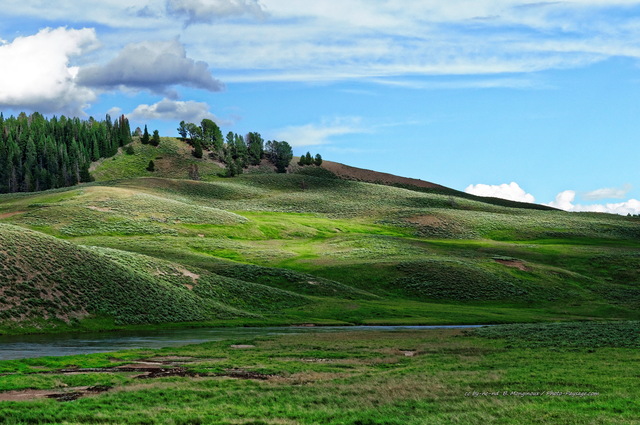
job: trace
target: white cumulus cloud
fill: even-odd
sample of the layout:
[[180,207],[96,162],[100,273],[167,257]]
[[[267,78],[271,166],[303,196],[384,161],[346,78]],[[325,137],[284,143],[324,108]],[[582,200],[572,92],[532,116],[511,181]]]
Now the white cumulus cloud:
[[78,74],[78,80],[81,84],[91,87],[109,89],[124,87],[138,89],[146,89],[156,93],[170,94],[169,87],[175,85],[180,85],[212,91],[221,91],[224,87],[223,83],[213,77],[206,62],[194,60],[186,56],[185,46],[175,39],[170,41],[164,41],[133,43],[126,46],[115,58],[105,65],[93,66],[81,69]]
[[500,198],[515,201],[531,203],[535,203],[535,198],[532,194],[526,193],[515,181],[508,184],[492,185],[483,184],[469,185],[464,191],[467,193],[479,196]]
[[631,214],[634,215],[640,214],[640,200],[632,199],[618,203],[594,204],[588,205],[574,204],[576,192],[572,190],[565,190],[557,195],[554,201],[553,201],[547,205],[567,211],[578,212],[595,212],[616,214],[623,215]]
[[571,190],[566,190],[557,194],[554,200],[548,204],[549,206],[567,211],[572,211],[575,206],[573,203],[576,195],[575,191]]
[[218,119],[209,109],[209,105],[203,102],[189,101],[177,101],[168,99],[164,99],[152,105],[142,104],[136,107],[134,111],[127,115],[131,120],[154,120],[173,121],[178,122],[183,120],[187,122],[199,123],[202,119],[206,118],[211,119],[219,124],[225,124],[224,120]]
[[0,46],[0,107],[28,109],[44,113],[67,113],[73,115],[81,115],[90,102],[97,98],[91,89],[77,85],[76,77],[79,68],[70,65],[71,58],[82,55],[96,46],[97,38],[94,29],[69,29],[60,27],[56,29],[46,28],[31,36],[19,37]]

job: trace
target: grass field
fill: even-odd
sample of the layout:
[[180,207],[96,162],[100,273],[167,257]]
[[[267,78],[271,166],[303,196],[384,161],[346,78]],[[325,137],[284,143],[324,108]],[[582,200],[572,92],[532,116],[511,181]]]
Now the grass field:
[[[257,323],[491,323],[640,318],[640,218],[591,213],[571,213],[491,200],[483,201],[449,190],[397,187],[340,179],[327,170],[317,167],[293,168],[289,174],[275,174],[262,166],[233,179],[219,178],[219,163],[190,156],[188,147],[176,139],[164,138],[158,148],[134,143],[134,156],[122,153],[95,166],[95,183],[38,193],[0,195],[0,254],[4,258],[0,284],[0,333],[13,333],[189,322],[193,324]],[[188,180],[189,168],[197,164],[202,181]],[[160,171],[149,172],[144,168],[152,158]]]
[[[221,424],[471,424],[640,424],[640,408],[637,403],[640,383],[631,371],[637,362],[640,328],[637,322],[497,326],[471,331],[449,330],[420,330],[351,332],[286,335],[245,340],[229,340],[161,350],[137,350],[83,356],[43,358],[0,362],[0,422],[7,424]],[[52,393],[57,399],[45,398]]]

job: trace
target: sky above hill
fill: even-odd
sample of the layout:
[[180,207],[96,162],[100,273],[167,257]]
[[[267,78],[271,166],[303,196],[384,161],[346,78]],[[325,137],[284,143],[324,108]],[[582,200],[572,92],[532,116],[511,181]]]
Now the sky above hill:
[[105,116],[128,115],[133,127],[146,125],[174,137],[179,121],[198,122],[204,118],[214,119],[225,133],[259,131],[265,139],[288,140],[296,154],[320,153],[325,159],[425,180],[472,193],[547,204],[572,211],[594,211],[640,214],[640,0],[517,1],[513,0],[324,0],[320,1],[288,0],[83,0],[4,0],[0,26],[0,109],[7,115],[38,110],[46,115]]

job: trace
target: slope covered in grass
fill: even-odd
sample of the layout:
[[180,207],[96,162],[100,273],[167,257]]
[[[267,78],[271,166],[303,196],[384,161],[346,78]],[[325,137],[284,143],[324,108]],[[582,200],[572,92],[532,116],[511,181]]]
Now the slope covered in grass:
[[[317,167],[293,167],[288,174],[275,174],[264,167],[251,169],[236,178],[220,178],[212,161],[191,158],[187,147],[175,139],[164,139],[159,147],[136,145],[144,160],[134,166],[135,155],[121,154],[96,166],[94,174],[101,181],[63,190],[0,196],[0,221],[68,240],[61,252],[74,248],[91,257],[91,270],[103,263],[131,274],[138,295],[154,285],[162,291],[151,321],[204,320],[242,316],[255,323],[331,323],[475,323],[604,318],[640,318],[640,219],[632,217],[538,209],[530,205],[483,200],[440,187],[391,186],[338,178],[332,171]],[[160,153],[169,168],[156,174],[141,169],[145,160]],[[167,300],[188,297],[184,309],[164,316],[159,311],[172,311]],[[185,168],[198,162],[202,181],[186,179]],[[82,269],[78,263],[65,257],[61,273]],[[44,318],[44,309],[31,309],[18,319]],[[36,260],[56,263],[58,248],[49,251],[50,258]],[[122,321],[123,313],[113,310],[107,316]],[[142,322],[144,317],[131,313],[129,323]],[[25,292],[7,300],[36,297]],[[28,268],[33,257],[24,256],[22,267]],[[198,275],[197,283],[179,270]],[[175,272],[155,272],[171,266]],[[24,278],[13,278],[13,285],[19,285]],[[49,237],[46,243],[63,243]]]
[[81,246],[11,225],[0,225],[0,257],[2,261],[0,271],[0,325],[9,330],[26,326],[30,329],[78,326],[86,319],[104,320],[116,324],[146,324],[172,322],[206,321],[242,317],[257,317],[257,312],[307,304],[309,300],[300,295],[262,285],[245,282],[150,257],[110,249]]

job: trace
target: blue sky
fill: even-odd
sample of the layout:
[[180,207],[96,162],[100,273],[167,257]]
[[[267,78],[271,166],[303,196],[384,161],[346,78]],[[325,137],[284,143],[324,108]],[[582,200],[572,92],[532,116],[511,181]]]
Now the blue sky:
[[568,210],[640,214],[640,66],[640,0],[517,1],[513,0],[378,0],[326,0],[314,2],[287,0],[140,0],[134,5],[124,0],[78,1],[4,0],[0,28],[0,108],[6,115],[35,110],[50,115],[102,116],[123,113],[137,126],[159,129],[162,135],[175,135],[179,120],[198,122],[203,118],[214,118],[225,133],[258,131],[267,139],[287,140],[297,153],[320,153],[325,159],[431,181],[467,192],[549,204]]

